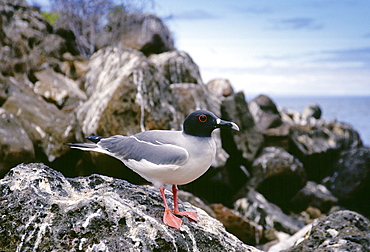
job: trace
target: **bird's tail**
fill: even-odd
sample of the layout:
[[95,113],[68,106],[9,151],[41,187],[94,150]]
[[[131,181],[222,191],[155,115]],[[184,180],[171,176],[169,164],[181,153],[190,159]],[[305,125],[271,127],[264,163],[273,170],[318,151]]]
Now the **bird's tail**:
[[71,147],[72,148],[81,150],[86,151],[93,151],[107,154],[111,154],[105,149],[101,148],[98,144],[100,140],[101,139],[105,137],[93,136],[89,136],[85,138],[93,142],[91,143],[88,142],[84,143],[64,143],[64,145],[67,145]]

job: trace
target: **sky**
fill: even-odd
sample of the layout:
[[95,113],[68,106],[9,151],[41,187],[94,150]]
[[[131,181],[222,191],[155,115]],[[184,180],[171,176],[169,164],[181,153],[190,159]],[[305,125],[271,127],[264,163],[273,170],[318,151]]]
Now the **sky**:
[[[370,0],[209,0],[154,0],[154,7],[149,11],[161,17],[172,32],[176,48],[188,53],[199,67],[204,83],[215,78],[224,78],[230,80],[235,90],[244,92],[248,98],[262,93],[273,96],[301,95],[340,96],[349,95],[360,96],[370,96]],[[33,0],[42,4],[48,0]]]

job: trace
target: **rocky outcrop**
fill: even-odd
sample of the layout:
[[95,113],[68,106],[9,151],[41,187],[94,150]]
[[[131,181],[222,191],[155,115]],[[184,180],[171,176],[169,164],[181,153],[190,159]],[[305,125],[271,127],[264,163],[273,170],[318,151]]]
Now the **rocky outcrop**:
[[92,175],[88,177],[66,178],[60,173],[42,164],[31,164],[15,166],[0,183],[0,213],[2,217],[0,223],[0,245],[2,249],[7,251],[40,250],[47,251],[51,250],[122,251],[195,251],[260,251],[244,244],[234,236],[226,232],[221,223],[210,217],[204,211],[180,202],[180,207],[197,211],[200,219],[198,223],[191,222],[185,219],[180,230],[170,228],[162,223],[163,206],[160,194],[155,188],[148,186],[136,186],[119,179],[114,179],[100,175]]
[[324,218],[315,221],[311,229],[302,240],[297,241],[296,245],[286,251],[296,252],[307,251],[368,251],[370,247],[370,221],[363,216],[355,212],[350,211],[338,211]]

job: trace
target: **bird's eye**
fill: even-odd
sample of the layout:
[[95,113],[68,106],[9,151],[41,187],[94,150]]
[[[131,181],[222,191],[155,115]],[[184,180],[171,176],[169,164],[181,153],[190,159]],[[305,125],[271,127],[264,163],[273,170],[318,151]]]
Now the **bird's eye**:
[[204,114],[198,116],[198,120],[203,123],[207,121],[208,117]]

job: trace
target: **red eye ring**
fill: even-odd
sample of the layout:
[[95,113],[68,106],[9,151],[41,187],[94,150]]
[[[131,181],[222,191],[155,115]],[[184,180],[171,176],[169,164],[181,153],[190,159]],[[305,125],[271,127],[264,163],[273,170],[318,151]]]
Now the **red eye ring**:
[[207,115],[203,114],[202,114],[198,116],[198,120],[203,123],[207,121],[208,119]]

